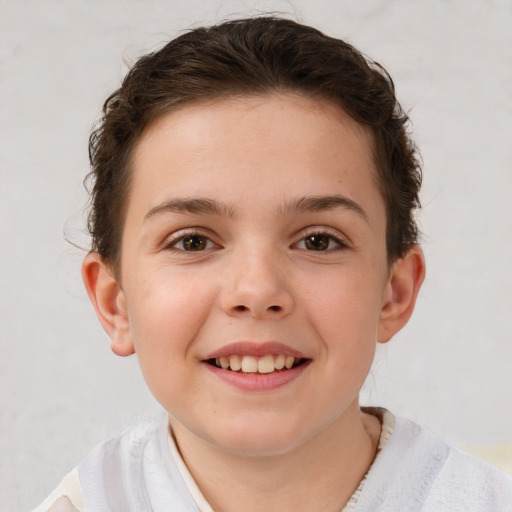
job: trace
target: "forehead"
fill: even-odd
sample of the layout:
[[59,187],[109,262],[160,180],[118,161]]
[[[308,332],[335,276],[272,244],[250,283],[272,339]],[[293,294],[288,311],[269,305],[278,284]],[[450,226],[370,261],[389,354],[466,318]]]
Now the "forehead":
[[[348,135],[355,140],[359,140],[368,150],[373,151],[374,142],[371,130],[352,119],[338,103],[324,98],[291,92],[272,92],[265,94],[257,94],[230,96],[221,96],[217,98],[193,101],[182,106],[159,117],[145,129],[136,145],[136,154],[140,146],[146,145],[147,141],[160,137],[168,137],[173,129],[180,142],[186,142],[186,135],[195,136],[200,129],[204,133],[212,130],[215,136],[244,136],[244,132],[239,130],[230,131],[226,130],[218,131],[219,127],[227,128],[235,122],[239,129],[250,123],[259,124],[258,138],[267,135],[278,141],[283,139],[302,138],[307,133],[311,141],[324,139],[326,131],[331,132],[336,125],[335,136],[343,132],[344,139]],[[273,129],[286,126],[288,130],[277,137]],[[193,139],[194,143],[204,144],[208,140]],[[311,123],[305,133],[302,129],[307,122]],[[335,145],[339,144],[341,140],[335,140]],[[295,129],[290,130],[295,123]]]
[[[338,105],[330,101],[296,94],[274,94],[262,96],[231,97],[193,103],[163,116],[146,129],[135,148],[132,163],[132,180],[131,195],[146,196],[147,210],[170,194],[197,197],[222,196],[226,201],[237,200],[241,197],[259,195],[260,200],[287,201],[287,195],[325,194],[331,188],[341,187],[345,195],[365,196],[381,196],[377,192],[372,136],[369,130],[355,121]],[[369,203],[376,198],[360,198]]]

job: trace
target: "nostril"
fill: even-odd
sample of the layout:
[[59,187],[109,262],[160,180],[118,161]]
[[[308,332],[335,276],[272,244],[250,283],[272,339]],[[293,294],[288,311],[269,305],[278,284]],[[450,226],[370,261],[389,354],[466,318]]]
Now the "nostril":
[[[249,311],[247,310],[251,309],[246,306],[242,305],[239,305],[234,307],[234,310],[240,312]],[[282,307],[278,305],[272,305],[267,308],[267,310],[278,312],[282,310]]]

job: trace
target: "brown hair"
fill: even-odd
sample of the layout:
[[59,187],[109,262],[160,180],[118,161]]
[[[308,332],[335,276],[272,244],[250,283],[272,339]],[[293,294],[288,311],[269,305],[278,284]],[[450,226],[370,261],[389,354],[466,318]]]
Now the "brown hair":
[[396,99],[392,79],[382,66],[365,58],[361,53],[344,41],[327,36],[315,29],[289,20],[271,17],[256,17],[225,22],[216,26],[195,29],[171,41],[160,50],[142,57],[127,74],[120,88],[105,101],[102,118],[90,137],[89,154],[92,169],[88,177],[93,182],[88,225],[92,240],[92,249],[116,269],[119,263],[120,249],[130,178],[130,163],[132,150],[145,128],[163,114],[194,101],[233,95],[262,94],[278,91],[296,92],[333,101],[342,106],[353,119],[370,128],[373,134],[379,186],[386,205],[387,221],[387,254],[390,262],[402,257],[410,246],[418,241],[418,229],[414,219],[414,210],[420,206],[418,194],[421,184],[421,171],[415,147],[406,130],[408,119]]

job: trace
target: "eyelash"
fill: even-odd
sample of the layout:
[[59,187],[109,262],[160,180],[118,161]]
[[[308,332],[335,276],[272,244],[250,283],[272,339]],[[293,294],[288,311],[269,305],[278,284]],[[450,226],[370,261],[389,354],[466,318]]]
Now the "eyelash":
[[[174,237],[169,241],[165,245],[165,249],[178,251],[183,252],[201,252],[206,249],[212,249],[211,245],[216,245],[211,239],[210,237],[202,233],[199,230],[195,229],[189,231],[183,232]],[[192,250],[187,250],[183,248],[178,248],[177,245],[181,242],[185,241],[188,238],[204,239],[206,242],[206,247],[202,249]]]
[[[338,251],[347,249],[349,245],[346,240],[342,238],[338,232],[335,232],[325,228],[317,228],[313,227],[307,229],[302,235],[301,239],[294,245],[299,248],[298,245],[302,243],[306,244],[306,240],[311,237],[315,236],[320,237],[328,237],[328,244],[327,248],[315,251],[306,247],[300,249],[305,251],[312,252],[327,252]],[[328,247],[332,242],[336,243],[334,247]]]
[[[293,244],[293,247],[308,252],[328,252],[344,250],[348,248],[349,244],[339,236],[338,232],[334,232],[328,229],[311,227],[302,233],[301,239],[297,242]],[[166,243],[165,249],[181,252],[202,252],[212,248],[216,245],[209,236],[201,232],[197,229],[193,229],[179,234]],[[321,243],[320,237],[327,237],[327,247],[319,249],[308,249],[307,245],[307,239],[313,237],[319,237],[320,247]],[[192,239],[196,238],[196,242],[203,240],[205,246],[201,248],[193,249],[177,248],[178,244],[185,241],[187,238]],[[332,241],[336,246],[330,247]],[[301,243],[305,247],[299,247]]]

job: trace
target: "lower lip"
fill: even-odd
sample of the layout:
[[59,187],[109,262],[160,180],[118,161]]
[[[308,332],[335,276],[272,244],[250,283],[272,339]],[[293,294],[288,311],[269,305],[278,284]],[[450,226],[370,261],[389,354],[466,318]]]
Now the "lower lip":
[[299,378],[309,365],[311,361],[307,361],[291,369],[282,371],[277,371],[267,374],[235,372],[219,368],[208,363],[203,363],[213,374],[225,382],[244,391],[255,392],[261,392],[274,390],[282,387],[290,383]]

